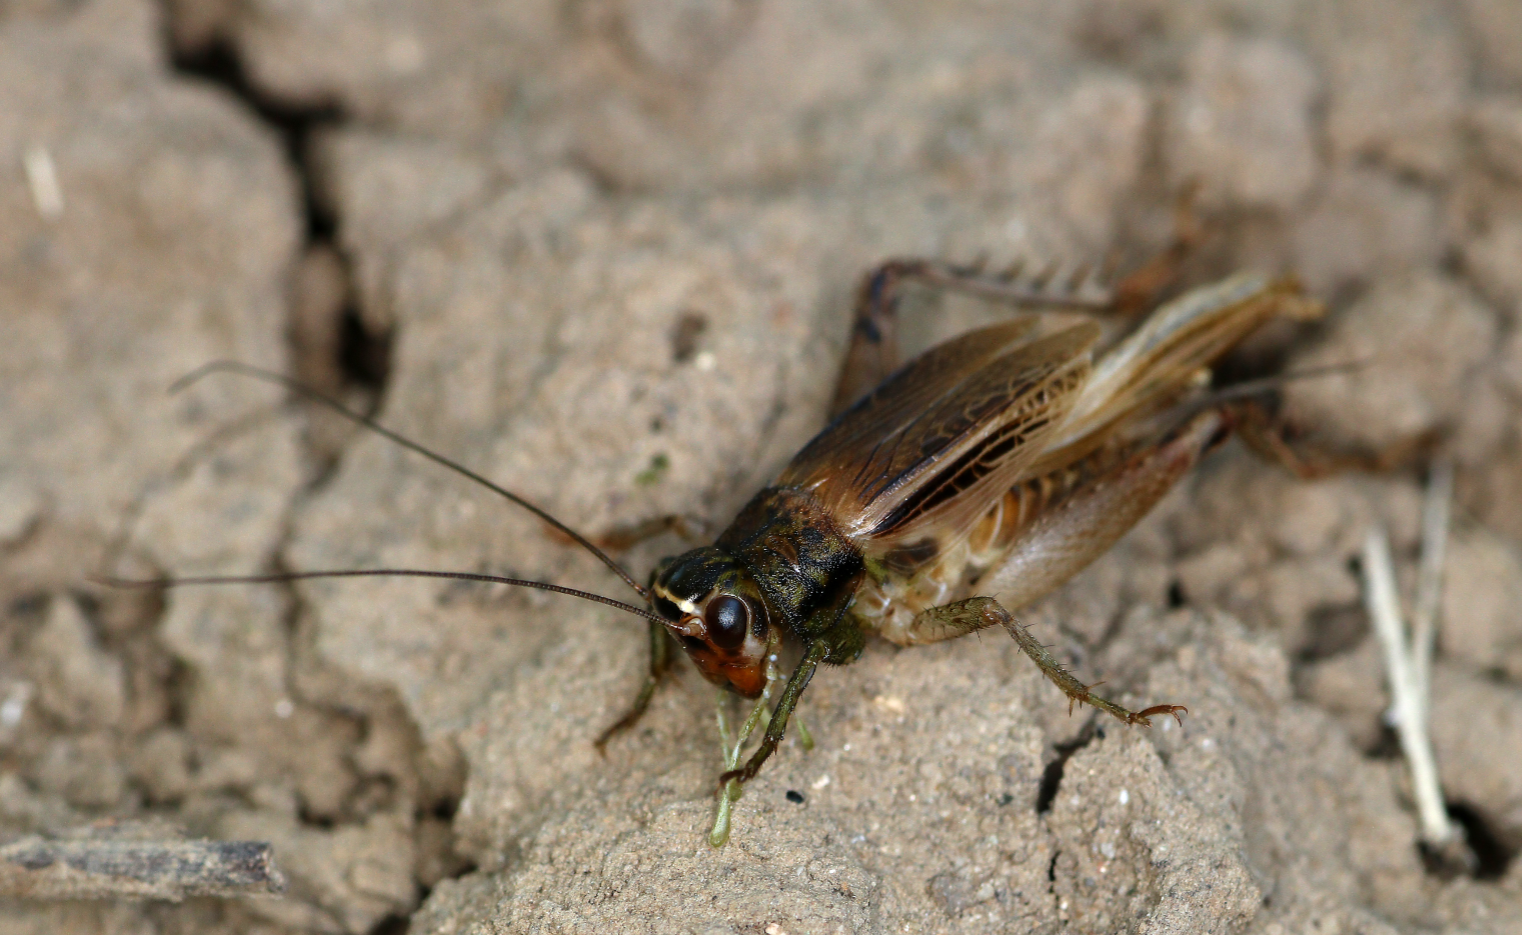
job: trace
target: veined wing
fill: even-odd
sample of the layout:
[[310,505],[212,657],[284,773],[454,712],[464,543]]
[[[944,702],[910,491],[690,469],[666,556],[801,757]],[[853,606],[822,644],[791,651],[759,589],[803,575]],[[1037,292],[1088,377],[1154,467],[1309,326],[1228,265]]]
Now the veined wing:
[[1188,292],[1154,312],[1137,329],[1099,358],[1060,432],[1051,438],[1042,457],[1033,464],[1032,475],[1041,475],[1073,463],[1103,443],[1111,429],[1130,419],[1145,417],[1174,402],[1208,373],[1204,370],[1275,314],[1305,315],[1312,307],[1290,280],[1273,280],[1259,274],[1242,274]]
[[948,530],[975,522],[996,496],[1015,483],[1026,465],[1048,447],[1047,442],[1063,423],[1077,394],[1089,376],[1089,353],[1101,332],[1089,321],[1045,337],[1031,339],[1032,322],[1017,320],[968,333],[934,348],[907,364],[833,422],[801,451],[779,477],[778,484],[809,489],[821,500],[847,535],[861,543],[893,540],[925,524]]

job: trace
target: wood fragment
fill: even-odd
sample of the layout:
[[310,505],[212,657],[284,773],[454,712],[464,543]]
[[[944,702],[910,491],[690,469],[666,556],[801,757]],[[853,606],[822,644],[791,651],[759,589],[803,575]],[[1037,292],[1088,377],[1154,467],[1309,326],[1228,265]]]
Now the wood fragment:
[[266,842],[245,841],[177,840],[48,839],[33,834],[0,847],[0,897],[36,899],[66,899],[131,898],[179,901],[190,896],[228,896],[277,894],[284,891],[285,880],[273,863],[272,847]]

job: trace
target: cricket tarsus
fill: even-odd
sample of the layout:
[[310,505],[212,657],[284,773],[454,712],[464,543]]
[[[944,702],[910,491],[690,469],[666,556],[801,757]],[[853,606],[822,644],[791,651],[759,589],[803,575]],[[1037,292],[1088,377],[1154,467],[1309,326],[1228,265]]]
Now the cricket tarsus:
[[342,570],[275,573],[265,575],[165,577],[150,579],[124,579],[108,576],[96,576],[89,579],[106,586],[127,588],[174,587],[209,585],[278,583],[323,578],[370,577],[419,577],[463,580],[531,588],[572,596],[613,607],[645,618],[655,623],[662,623],[662,618],[646,609],[590,592],[532,580],[472,573],[411,569],[352,569]]
[[1145,727],[1150,727],[1150,717],[1157,715],[1172,715],[1181,728],[1183,723],[1180,713],[1187,714],[1189,709],[1183,705],[1162,704],[1150,707],[1134,714],[1128,723],[1135,724]]
[[355,412],[325,394],[287,376],[236,361],[214,361],[177,380],[170,388],[171,393],[179,391],[213,373],[227,372],[262,380],[282,386],[315,402],[358,424],[370,429],[399,445],[476,482],[513,503],[527,510],[599,559],[641,597],[648,598],[648,592],[618,563],[588,539],[528,500],[498,485],[475,472],[385,427],[370,417]]

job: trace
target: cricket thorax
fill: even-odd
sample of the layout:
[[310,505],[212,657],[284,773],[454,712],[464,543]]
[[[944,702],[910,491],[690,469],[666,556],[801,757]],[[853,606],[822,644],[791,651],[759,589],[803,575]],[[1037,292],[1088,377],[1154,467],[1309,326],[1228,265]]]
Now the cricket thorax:
[[863,565],[860,550],[846,538],[821,503],[810,492],[792,488],[766,488],[750,501],[716,544],[731,554],[750,572],[773,611],[795,635],[804,635],[804,628],[816,611],[845,601],[859,579]]

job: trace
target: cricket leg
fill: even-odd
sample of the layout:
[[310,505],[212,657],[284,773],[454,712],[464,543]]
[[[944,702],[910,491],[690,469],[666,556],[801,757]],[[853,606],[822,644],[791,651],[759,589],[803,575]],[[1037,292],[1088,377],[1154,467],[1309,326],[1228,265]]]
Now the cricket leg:
[[1171,715],[1182,724],[1181,713],[1188,713],[1182,705],[1160,704],[1135,712],[1093,694],[1088,686],[1078,680],[997,601],[989,597],[976,597],[926,609],[916,617],[912,627],[925,633],[927,642],[933,637],[946,639],[994,626],[1002,626],[1015,640],[1021,649],[1070,700],[1070,713],[1074,703],[1087,704],[1109,713],[1127,724],[1149,727],[1151,717],[1162,714]]
[[843,411],[876,386],[899,365],[896,311],[904,281],[914,278],[921,261],[892,260],[882,264],[864,277],[858,289],[848,347],[841,369],[830,410],[831,418]]
[[773,712],[761,744],[743,766],[720,775],[719,784],[722,789],[731,779],[743,783],[753,778],[782,741],[787,724],[801,696],[818,666],[830,654],[830,643],[824,639],[815,639],[808,645],[803,658],[791,675]]
[[669,514],[630,524],[616,526],[595,538],[593,542],[608,551],[625,551],[643,542],[669,532],[674,533],[683,540],[694,545],[711,541],[711,533],[706,523],[695,517],[682,514]]
[[[1074,702],[1091,704],[1130,724],[1145,724],[1152,715],[1163,713],[1179,716],[1182,706],[1157,705],[1135,713],[1093,694],[1071,674],[1013,618],[1004,606],[1023,607],[1061,586],[1102,554],[1137,523],[1211,449],[1226,436],[1227,418],[1214,408],[1198,414],[1186,424],[1158,439],[1140,445],[1128,456],[1120,457],[1100,452],[1072,468],[1072,483],[1051,489],[1042,502],[1031,505],[1032,521],[1013,527],[1010,541],[996,548],[1007,550],[1005,559],[985,573],[974,586],[985,595],[920,611],[892,641],[907,645],[936,642],[995,625],[1003,626],[1041,670]],[[1027,495],[1040,498],[1046,488],[1038,484],[1028,491],[1020,486],[1007,495],[1017,500],[1006,508],[1015,516],[1025,511],[1018,499]]]
[[605,747],[612,737],[632,727],[644,714],[661,680],[672,665],[671,640],[664,625],[654,621],[649,621],[649,639],[650,661],[648,673],[644,682],[632,705],[621,718],[602,732],[593,743],[600,753],[605,753]]
[[985,273],[981,265],[957,266],[927,259],[902,258],[886,261],[862,278],[855,301],[851,334],[830,412],[832,418],[884,381],[901,363],[897,338],[897,309],[906,283],[915,282],[967,293],[995,301],[1031,308],[1060,308],[1097,311],[1105,309],[1112,300],[1108,292],[1089,296],[1080,291],[1087,281],[1088,270],[1082,268],[1056,282],[1054,266],[1032,276],[1022,277],[1023,265],[1017,264],[997,273]]
[[1225,407],[1233,428],[1248,447],[1265,460],[1278,464],[1302,480],[1312,480],[1350,471],[1379,474],[1388,473],[1425,460],[1441,437],[1441,432],[1433,430],[1398,439],[1374,451],[1340,450],[1310,445],[1294,437],[1294,429],[1287,421],[1274,415],[1262,404],[1253,400],[1244,400]]
[[1203,227],[1194,209],[1198,185],[1190,184],[1179,194],[1174,207],[1174,230],[1172,242],[1145,263],[1128,274],[1113,286],[1111,310],[1120,316],[1131,316],[1147,311],[1156,306],[1162,294],[1179,280],[1185,263],[1203,238]]
[[[694,544],[706,543],[712,539],[706,523],[694,517],[682,514],[669,514],[629,524],[616,526],[604,533],[591,537],[592,543],[603,550],[611,552],[621,552],[671,531],[685,541]],[[575,544],[575,540],[556,529],[546,524],[544,528],[548,537],[562,544]]]
[[[1128,449],[1096,451],[1057,473],[1017,485],[986,515],[967,542],[984,570],[968,590],[993,597],[1006,607],[1023,608],[1056,590],[1106,552],[1156,505],[1200,459],[1228,436],[1229,420],[1216,409],[1207,409],[1169,433],[1133,443]],[[959,564],[950,572],[932,563],[885,593],[870,590],[858,612],[873,618],[872,627],[883,638],[899,645],[916,645],[954,638],[968,631],[932,615],[913,616],[893,610],[893,601],[902,601],[906,607],[923,607],[945,594],[946,580],[959,580],[965,569]]]

